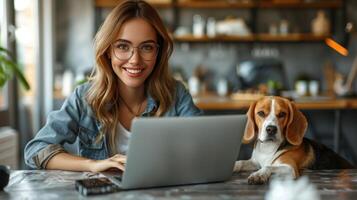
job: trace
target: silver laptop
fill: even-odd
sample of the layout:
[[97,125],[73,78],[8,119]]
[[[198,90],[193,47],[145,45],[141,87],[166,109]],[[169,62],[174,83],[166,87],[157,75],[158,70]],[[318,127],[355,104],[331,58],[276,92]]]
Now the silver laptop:
[[246,121],[246,115],[222,115],[220,116],[180,117],[150,118],[137,118],[133,120],[132,127],[132,134],[130,139],[125,170],[124,174],[117,174],[110,172],[103,172],[104,175],[117,185],[123,189],[149,188],[154,187],[217,182],[228,180],[232,175],[234,164],[238,156]]

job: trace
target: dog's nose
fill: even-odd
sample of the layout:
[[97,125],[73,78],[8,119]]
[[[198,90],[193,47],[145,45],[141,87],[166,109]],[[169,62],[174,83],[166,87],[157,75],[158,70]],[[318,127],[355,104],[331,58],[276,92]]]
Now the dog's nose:
[[266,128],[266,132],[269,133],[267,134],[272,136],[275,135],[277,132],[277,127],[272,125],[268,125]]

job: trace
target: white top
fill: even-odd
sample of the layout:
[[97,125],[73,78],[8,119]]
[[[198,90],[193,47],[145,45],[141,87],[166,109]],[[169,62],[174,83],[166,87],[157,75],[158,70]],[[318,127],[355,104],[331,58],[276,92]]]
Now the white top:
[[122,126],[120,122],[118,124],[118,132],[116,139],[116,143],[117,153],[124,155],[126,155],[128,148],[128,143],[130,138],[131,132],[125,129],[126,128]]

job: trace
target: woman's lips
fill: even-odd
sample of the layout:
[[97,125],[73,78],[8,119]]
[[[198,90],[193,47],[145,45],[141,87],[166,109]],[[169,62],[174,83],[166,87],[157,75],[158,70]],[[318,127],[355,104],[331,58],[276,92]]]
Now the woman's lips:
[[143,68],[123,68],[127,73],[129,76],[133,77],[137,77],[141,75],[144,70]]

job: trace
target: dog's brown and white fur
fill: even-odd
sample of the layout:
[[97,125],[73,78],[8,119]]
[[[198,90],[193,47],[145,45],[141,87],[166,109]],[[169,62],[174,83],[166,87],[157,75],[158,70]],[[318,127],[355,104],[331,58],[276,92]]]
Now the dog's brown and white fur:
[[[267,182],[273,173],[282,176],[289,176],[295,178],[299,177],[302,170],[306,168],[315,169],[352,168],[354,167],[341,157],[340,157],[331,150],[324,146],[304,138],[308,123],[304,115],[296,108],[295,104],[287,99],[279,97],[264,97],[251,105],[247,113],[248,119],[243,139],[243,143],[248,143],[255,141],[252,157],[248,160],[237,161],[234,168],[234,172],[258,170],[252,173],[248,178],[248,183],[253,184],[262,184]],[[331,162],[332,157],[337,158]]]

